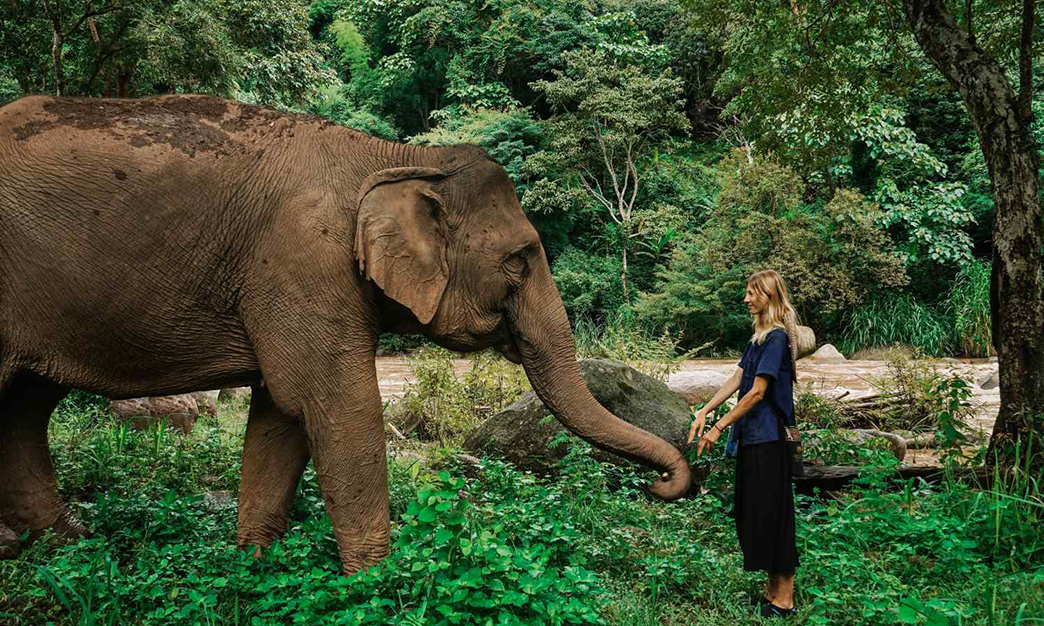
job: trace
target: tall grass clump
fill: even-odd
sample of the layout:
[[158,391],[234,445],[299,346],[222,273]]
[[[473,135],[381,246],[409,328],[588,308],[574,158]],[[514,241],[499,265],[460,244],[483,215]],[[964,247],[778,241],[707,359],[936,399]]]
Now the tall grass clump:
[[975,259],[970,263],[962,266],[956,276],[944,306],[953,328],[953,342],[958,353],[972,357],[980,357],[991,356],[994,352],[992,344],[990,298],[991,264],[983,260]]
[[901,344],[914,346],[927,356],[953,355],[971,357],[984,357],[993,355],[991,327],[990,294],[991,264],[985,261],[976,259],[960,268],[944,300],[936,306],[930,306],[907,294],[892,298],[878,297],[845,316],[841,339],[836,343],[842,352],[851,353],[865,348],[886,347]]
[[576,320],[574,336],[578,358],[608,358],[624,362],[646,374],[662,380],[678,369],[683,361],[694,356],[711,345],[710,343],[684,352],[680,347],[680,339],[665,329],[659,333],[652,331],[640,321],[634,310],[624,307],[611,314],[603,325],[597,324],[589,318],[581,316]]
[[952,333],[944,315],[907,294],[894,298],[876,298],[845,316],[844,329],[838,346],[841,351],[848,354],[864,348],[881,347],[903,344],[914,346],[928,356],[940,356],[948,351]]

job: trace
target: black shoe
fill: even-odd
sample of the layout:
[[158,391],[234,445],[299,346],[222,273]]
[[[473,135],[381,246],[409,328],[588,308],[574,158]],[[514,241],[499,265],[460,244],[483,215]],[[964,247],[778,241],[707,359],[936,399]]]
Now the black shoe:
[[760,605],[760,616],[768,618],[790,616],[797,613],[797,608],[792,608],[786,609],[778,606],[769,601],[766,601]]
[[750,605],[756,607],[760,607],[765,604],[772,602],[768,598],[763,595],[758,596],[750,600]]

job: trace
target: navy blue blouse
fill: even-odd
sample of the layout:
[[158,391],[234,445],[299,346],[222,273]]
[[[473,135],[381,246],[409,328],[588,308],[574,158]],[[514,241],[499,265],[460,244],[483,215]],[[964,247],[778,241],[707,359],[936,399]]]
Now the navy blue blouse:
[[741,398],[752,389],[756,375],[763,375],[769,378],[765,396],[732,426],[726,450],[727,456],[735,456],[739,446],[778,441],[780,436],[779,422],[774,407],[782,414],[787,425],[794,425],[793,411],[794,407],[792,386],[793,369],[790,357],[790,344],[786,331],[777,328],[769,332],[761,345],[749,341],[738,365],[744,371],[738,397]]

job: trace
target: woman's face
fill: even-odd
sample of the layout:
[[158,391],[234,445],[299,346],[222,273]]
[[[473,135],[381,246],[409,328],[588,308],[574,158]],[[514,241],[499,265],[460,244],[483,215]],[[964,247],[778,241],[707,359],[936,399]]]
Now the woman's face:
[[755,290],[752,285],[748,285],[746,289],[746,294],[743,301],[747,306],[749,313],[754,316],[758,316],[764,311],[768,304],[768,297]]

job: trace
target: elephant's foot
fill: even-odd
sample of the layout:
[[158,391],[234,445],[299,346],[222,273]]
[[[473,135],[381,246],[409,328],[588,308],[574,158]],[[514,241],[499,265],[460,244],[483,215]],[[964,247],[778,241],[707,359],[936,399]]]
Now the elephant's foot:
[[0,559],[9,559],[17,557],[21,550],[21,548],[18,536],[10,529],[0,522]]
[[63,505],[62,510],[55,521],[47,527],[56,535],[71,541],[76,541],[82,538],[89,537],[90,533],[83,523]]
[[38,538],[49,527],[60,537],[77,539],[86,535],[86,529],[67,509],[58,492],[55,473],[48,445],[47,431],[50,414],[68,391],[64,388],[42,379],[26,375],[10,385],[0,403],[0,480],[0,513],[7,524],[16,532],[31,531],[30,538]]
[[287,515],[280,513],[266,513],[259,509],[244,509],[240,507],[237,534],[237,544],[240,549],[246,550],[256,557],[260,557],[263,550],[268,548],[274,542],[285,534],[287,523]]
[[7,492],[6,496],[15,502],[15,506],[6,510],[4,517],[11,522],[12,528],[23,532],[28,529],[30,541],[41,538],[48,529],[57,537],[74,542],[91,534],[80,520],[67,509],[64,503],[47,498],[43,501],[22,497],[24,494]]
[[390,545],[388,536],[384,533],[383,537],[375,536],[366,541],[356,542],[340,542],[339,550],[341,558],[343,570],[346,575],[351,575],[359,571],[378,564],[384,558],[390,554]]

